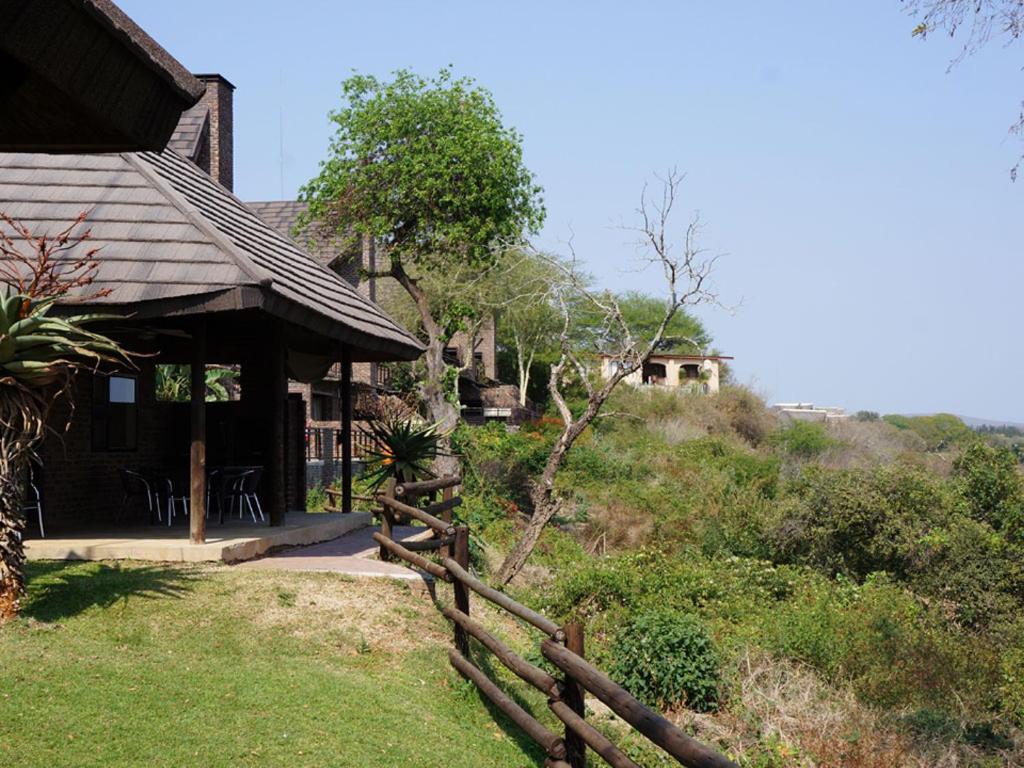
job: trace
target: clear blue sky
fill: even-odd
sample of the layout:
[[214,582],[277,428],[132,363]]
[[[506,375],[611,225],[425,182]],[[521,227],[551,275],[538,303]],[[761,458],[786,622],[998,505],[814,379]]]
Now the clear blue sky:
[[1007,175],[1022,146],[1006,134],[1024,96],[1024,47],[992,46],[945,73],[959,46],[941,36],[917,42],[897,0],[846,2],[381,2],[262,2],[121,0],[123,8],[191,70],[221,72],[236,85],[236,191],[245,200],[281,198],[280,117],[283,111],[284,198],[315,173],[331,134],[326,114],[340,103],[340,82],[352,69],[382,75],[402,66],[427,74],[448,63],[492,89],[508,123],[524,134],[527,163],[544,187],[549,219],[539,244],[556,248],[574,231],[577,251],[605,286],[657,291],[657,276],[636,273],[627,236],[609,226],[631,214],[644,179],[673,164],[687,173],[681,211],[700,210],[707,224],[705,245],[724,254],[716,282],[737,313],[702,312],[722,351],[736,356],[736,376],[774,400],[803,400],[890,412],[949,412],[1024,422],[1021,301],[1024,290],[1024,178],[1013,185]]

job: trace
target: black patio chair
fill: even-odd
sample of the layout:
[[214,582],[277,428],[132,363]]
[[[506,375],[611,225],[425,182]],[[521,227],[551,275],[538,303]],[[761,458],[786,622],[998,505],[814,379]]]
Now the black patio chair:
[[[237,502],[240,519],[244,514],[246,507],[255,523],[258,515],[259,521],[265,520],[258,494],[259,486],[263,471],[263,467],[250,467],[229,474],[225,470],[224,485],[224,497],[228,502],[229,515]],[[223,507],[221,511],[220,521],[223,522]]]
[[145,498],[151,521],[155,511],[158,522],[161,520],[160,501],[157,490],[150,479],[140,472],[119,467],[118,472],[120,479],[123,493],[119,513],[121,519],[125,518],[128,505],[132,499]]
[[34,468],[30,468],[26,485],[25,494],[25,501],[22,507],[22,511],[26,516],[34,512],[37,516],[40,538],[45,538],[45,533],[40,490],[36,482],[35,472]]

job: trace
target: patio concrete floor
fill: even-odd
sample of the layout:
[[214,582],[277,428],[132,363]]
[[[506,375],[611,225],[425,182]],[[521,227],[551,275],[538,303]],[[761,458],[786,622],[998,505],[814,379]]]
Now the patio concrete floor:
[[337,513],[309,513],[293,512],[286,515],[285,525],[276,527],[235,520],[219,525],[212,520],[208,523],[206,544],[194,545],[189,543],[187,527],[180,524],[170,527],[156,525],[120,527],[56,535],[40,539],[27,539],[24,545],[29,560],[103,560],[126,559],[171,562],[238,562],[258,557],[275,548],[308,545],[338,539],[370,525],[372,518],[369,512]]
[[[390,578],[421,583],[425,577],[420,572],[396,563],[377,560],[378,546],[371,535],[380,529],[376,526],[362,528],[337,539],[317,544],[280,551],[261,558],[239,563],[234,567],[245,569],[305,571],[340,573],[356,577],[371,577]],[[422,527],[394,526],[392,533],[397,541],[411,541],[429,538],[432,532]]]

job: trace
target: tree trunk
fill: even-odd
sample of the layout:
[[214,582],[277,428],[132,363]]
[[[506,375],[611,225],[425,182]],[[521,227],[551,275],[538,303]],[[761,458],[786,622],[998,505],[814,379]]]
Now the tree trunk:
[[527,527],[498,570],[496,577],[500,584],[505,585],[519,572],[532,552],[544,528],[559,510],[561,504],[554,494],[554,481],[571,446],[593,418],[589,407],[580,420],[568,424],[550,453],[541,477],[531,490],[531,500],[533,507],[533,512]]
[[[509,553],[497,572],[496,577],[500,584],[504,585],[510,582],[521,569],[532,552],[544,528],[558,511],[561,505],[554,493],[554,482],[568,452],[576,440],[596,417],[612,389],[622,377],[618,377],[591,396],[586,409],[576,420],[569,420],[550,454],[540,479],[531,490],[531,501],[533,505],[533,513],[521,537]],[[552,381],[558,380],[559,371],[553,368]],[[564,416],[569,411],[563,410]]]
[[438,425],[443,436],[439,442],[440,453],[434,460],[434,472],[439,476],[459,474],[459,459],[451,454],[451,443],[448,435],[457,426],[459,419],[459,407],[450,400],[444,386],[446,372],[448,367],[443,358],[443,345],[439,338],[433,337],[429,339],[424,358],[426,369],[426,376],[421,386],[421,394],[427,409],[430,420]]
[[530,377],[530,371],[534,357],[534,352],[531,351],[530,355],[525,361],[521,351],[517,346],[517,363],[519,370],[519,405],[525,408],[527,400],[527,393]]
[[459,459],[451,454],[451,444],[448,435],[458,425],[459,409],[456,401],[449,400],[449,393],[445,391],[445,379],[448,367],[443,358],[442,326],[433,318],[428,298],[416,281],[406,273],[400,261],[392,261],[391,275],[399,282],[414,301],[428,339],[427,347],[424,356],[426,375],[421,386],[421,393],[431,421],[437,424],[444,437],[439,441],[440,453],[434,462],[434,472],[440,476],[459,474]]
[[23,509],[25,485],[31,459],[44,434],[44,408],[40,399],[13,386],[1,386],[0,391],[0,624],[17,616],[24,591],[25,556],[22,541],[25,528],[25,519]]

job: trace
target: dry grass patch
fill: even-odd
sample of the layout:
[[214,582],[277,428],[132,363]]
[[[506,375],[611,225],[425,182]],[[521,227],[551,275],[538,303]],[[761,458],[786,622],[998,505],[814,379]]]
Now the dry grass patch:
[[252,620],[258,627],[283,630],[295,638],[314,641],[348,645],[359,652],[405,652],[442,642],[446,636],[444,623],[428,600],[412,592],[406,583],[385,579],[369,578],[357,579],[339,574],[266,571],[233,572],[225,568],[227,578],[238,579],[239,600],[253,607]]

